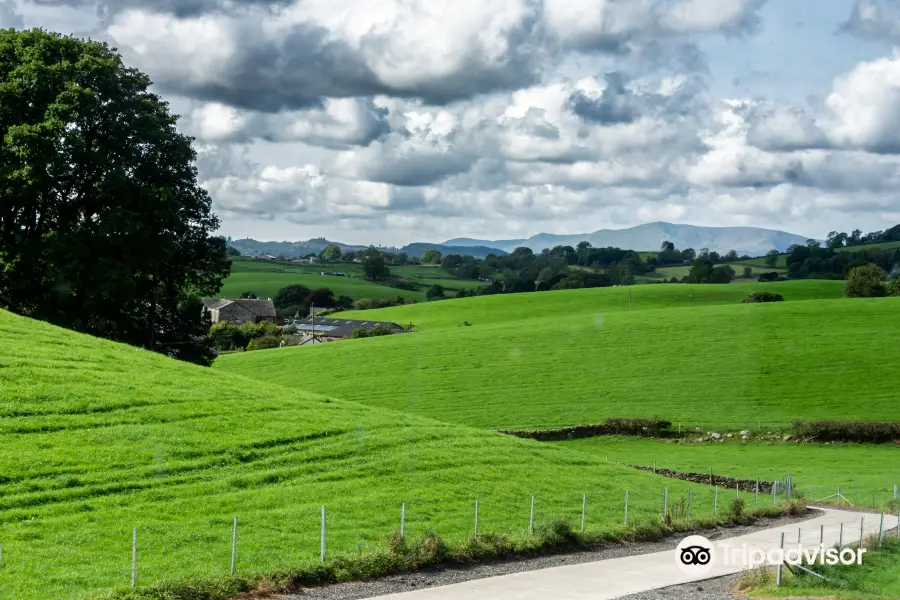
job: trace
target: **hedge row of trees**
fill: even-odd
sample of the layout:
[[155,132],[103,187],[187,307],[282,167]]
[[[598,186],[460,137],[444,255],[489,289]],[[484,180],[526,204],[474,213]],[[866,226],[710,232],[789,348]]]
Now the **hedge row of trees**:
[[824,247],[814,240],[810,240],[807,245],[796,245],[789,247],[785,262],[788,267],[787,274],[789,278],[798,279],[814,278],[823,279],[844,279],[852,269],[869,264],[873,264],[887,271],[900,266],[900,248],[884,250],[880,248],[871,248],[854,251],[839,251],[832,247]]

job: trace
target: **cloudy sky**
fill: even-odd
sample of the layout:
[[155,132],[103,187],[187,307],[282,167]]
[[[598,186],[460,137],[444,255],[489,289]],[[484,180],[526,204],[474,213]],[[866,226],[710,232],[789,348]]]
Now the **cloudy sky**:
[[181,115],[180,128],[197,139],[199,177],[211,195],[225,235],[283,241],[322,236],[352,243],[400,244],[460,237],[512,238],[543,232],[577,233],[659,220],[704,225],[755,225],[823,238],[831,229],[880,229],[900,221],[900,48],[900,0],[100,0],[0,0],[0,27],[37,27],[109,41],[131,64],[150,74],[156,91]]

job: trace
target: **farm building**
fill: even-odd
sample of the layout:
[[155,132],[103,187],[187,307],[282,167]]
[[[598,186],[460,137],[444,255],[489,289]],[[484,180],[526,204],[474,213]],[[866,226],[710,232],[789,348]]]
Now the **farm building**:
[[386,327],[394,333],[404,333],[408,331],[398,324],[391,322],[369,321],[321,317],[309,317],[294,324],[300,334],[313,334],[323,341],[333,341],[351,338],[355,329],[363,329],[369,331],[379,326]]
[[238,324],[247,323],[257,323],[268,320],[274,321],[277,315],[272,299],[241,299],[235,300],[208,298],[202,299],[204,309],[210,312],[213,323],[228,321]]

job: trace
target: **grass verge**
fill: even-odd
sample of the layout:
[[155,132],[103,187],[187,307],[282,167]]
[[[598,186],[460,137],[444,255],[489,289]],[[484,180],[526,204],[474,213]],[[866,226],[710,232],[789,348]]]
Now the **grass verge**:
[[664,521],[614,528],[602,533],[579,533],[566,520],[556,520],[536,526],[533,532],[514,537],[493,533],[481,533],[451,546],[435,533],[429,532],[414,540],[404,539],[397,531],[373,553],[337,556],[324,562],[306,565],[296,570],[186,581],[164,581],[151,586],[116,590],[103,598],[107,600],[223,600],[251,592],[261,594],[284,594],[296,592],[306,587],[351,581],[370,580],[398,573],[418,571],[434,567],[467,565],[504,559],[523,558],[590,548],[612,543],[657,541],[672,535],[706,530],[725,525],[752,524],[757,518],[799,515],[806,510],[802,504],[789,502],[775,508],[767,508],[745,512],[742,503],[735,502],[725,517],[689,521],[668,519]]
[[796,574],[785,568],[781,587],[776,585],[775,570],[771,567],[749,572],[743,576],[739,585],[741,591],[753,597],[825,597],[838,600],[863,600],[888,598],[895,599],[900,597],[900,538],[886,537],[882,546],[876,547],[876,538],[870,536],[864,544],[868,551],[864,556],[862,565],[817,565],[810,567],[827,579],[827,582],[798,570]]

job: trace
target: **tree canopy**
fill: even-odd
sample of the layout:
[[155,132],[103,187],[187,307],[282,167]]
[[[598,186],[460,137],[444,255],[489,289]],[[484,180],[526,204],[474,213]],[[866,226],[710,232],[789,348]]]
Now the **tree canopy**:
[[205,365],[214,357],[206,335],[210,324],[197,297],[216,294],[230,269],[225,238],[211,236],[220,223],[212,213],[210,196],[198,185],[192,139],[176,132],[176,118],[160,98],[148,91],[148,76],[123,64],[119,55],[105,44],[36,30],[0,30],[0,307],[72,329],[144,347]]

